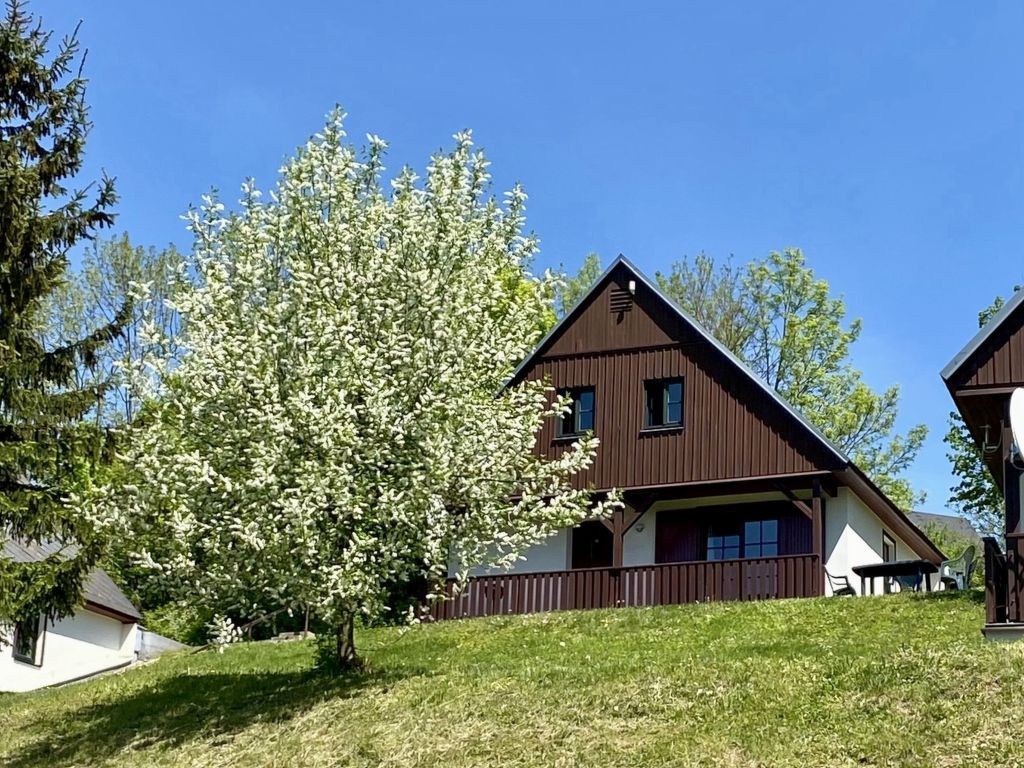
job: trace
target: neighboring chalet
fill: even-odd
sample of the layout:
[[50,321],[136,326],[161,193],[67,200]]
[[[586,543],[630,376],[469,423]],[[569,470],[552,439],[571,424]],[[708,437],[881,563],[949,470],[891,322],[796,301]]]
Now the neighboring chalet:
[[1015,638],[1024,636],[1024,526],[1021,515],[1022,477],[1024,473],[1024,457],[1019,453],[1023,446],[1015,446],[1010,429],[1008,414],[1010,396],[1015,389],[1024,386],[1024,289],[1017,292],[985,325],[942,371],[941,375],[995,482],[1002,489],[1005,502],[1005,554],[999,541],[992,537],[984,538],[987,615],[985,633],[987,637]]
[[[129,665],[136,660],[136,647],[141,617],[138,611],[104,571],[97,569],[90,574],[84,585],[82,607],[69,616],[51,623],[42,615],[20,622],[14,627],[4,627],[1,634],[8,639],[9,644],[0,643],[0,692],[26,691],[72,681]],[[0,544],[0,556],[23,562],[32,562],[55,554],[52,547],[8,541]]]
[[624,258],[619,257],[518,368],[509,384],[542,378],[574,398],[572,413],[543,427],[536,450],[555,457],[583,432],[592,430],[601,439],[595,463],[576,480],[601,492],[620,488],[626,507],[610,520],[587,521],[530,549],[511,572],[477,573],[459,598],[434,605],[434,618],[627,605],[650,605],[715,600],[817,596],[832,593],[831,577],[846,578],[857,592],[861,586],[851,567],[886,560],[923,558],[938,564],[943,554],[842,452]]

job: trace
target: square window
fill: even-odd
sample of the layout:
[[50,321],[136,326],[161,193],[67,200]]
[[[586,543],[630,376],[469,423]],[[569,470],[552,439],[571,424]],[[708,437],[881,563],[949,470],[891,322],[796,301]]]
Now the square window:
[[683,422],[683,396],[684,388],[682,379],[667,379],[661,380],[649,381],[645,383],[645,417],[644,424],[645,428],[653,428],[675,426],[681,426]]
[[558,437],[573,436],[594,430],[595,420],[595,392],[592,387],[567,390],[561,390],[558,395],[571,397],[570,410],[562,416],[559,422]]

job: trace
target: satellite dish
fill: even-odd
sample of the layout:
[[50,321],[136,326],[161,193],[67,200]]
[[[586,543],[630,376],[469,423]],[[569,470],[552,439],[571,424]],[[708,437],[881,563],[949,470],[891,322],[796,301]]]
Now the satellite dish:
[[1017,387],[1011,395],[1009,406],[1009,418],[1011,431],[1014,443],[1013,450],[1018,456],[1021,455],[1021,447],[1024,446],[1024,388]]

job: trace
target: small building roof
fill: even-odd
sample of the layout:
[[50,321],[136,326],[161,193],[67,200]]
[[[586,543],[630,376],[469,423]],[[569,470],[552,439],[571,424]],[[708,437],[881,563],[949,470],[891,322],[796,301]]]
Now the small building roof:
[[[104,570],[97,568],[88,575],[83,586],[83,600],[86,609],[112,616],[126,622],[138,622],[142,617],[138,610]],[[30,543],[7,539],[0,548],[2,556],[16,562],[25,563],[37,562],[61,553],[64,548],[59,543]]]
[[918,528],[923,528],[927,526],[937,526],[943,528],[956,535],[977,544],[982,540],[978,533],[966,518],[956,515],[951,515],[914,511],[907,515]]

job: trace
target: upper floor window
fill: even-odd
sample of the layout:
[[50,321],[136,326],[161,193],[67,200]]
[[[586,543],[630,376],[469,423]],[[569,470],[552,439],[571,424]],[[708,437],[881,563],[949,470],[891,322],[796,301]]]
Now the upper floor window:
[[676,426],[682,426],[683,420],[683,382],[681,378],[650,381],[645,383],[646,406],[644,428],[652,428]]
[[13,635],[13,656],[15,660],[38,666],[41,663],[39,659],[39,642],[41,634],[42,622],[41,617],[37,616],[16,623]]
[[567,436],[578,435],[594,429],[595,419],[595,393],[592,387],[559,391],[560,396],[567,396],[571,398],[571,403],[569,412],[563,415],[559,423],[559,436]]

